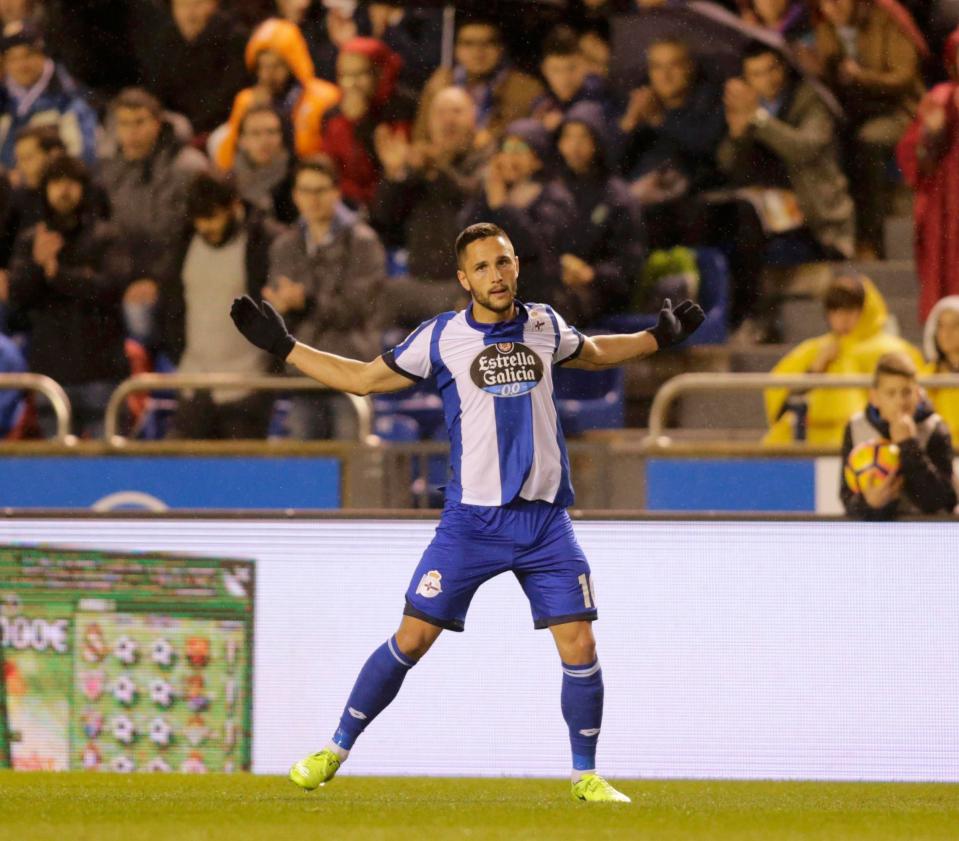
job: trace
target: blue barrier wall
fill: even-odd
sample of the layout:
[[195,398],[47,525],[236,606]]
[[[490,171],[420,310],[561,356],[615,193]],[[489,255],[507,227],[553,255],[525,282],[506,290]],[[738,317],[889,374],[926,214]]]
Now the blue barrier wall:
[[237,508],[266,509],[305,508],[337,508],[341,503],[339,459],[325,457],[46,457],[5,457],[0,468],[0,506],[16,508],[90,508],[99,505],[111,508],[179,508],[202,509]]
[[816,472],[814,459],[670,459],[649,459],[646,466],[647,508],[652,511],[717,511],[812,512],[816,511]]

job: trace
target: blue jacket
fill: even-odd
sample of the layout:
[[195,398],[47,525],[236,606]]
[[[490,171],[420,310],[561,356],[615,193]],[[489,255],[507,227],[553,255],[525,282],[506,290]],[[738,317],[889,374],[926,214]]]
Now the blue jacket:
[[69,153],[84,160],[90,166],[96,161],[95,136],[97,123],[96,114],[81,96],[75,83],[66,71],[49,60],[39,82],[23,98],[18,98],[8,81],[0,91],[3,100],[0,115],[0,164],[8,168],[15,166],[14,150],[15,138],[20,130],[32,124],[55,124]]
[[[24,392],[7,389],[0,391],[0,439],[8,436],[18,421],[24,404]],[[0,373],[24,373],[27,369],[26,361],[17,344],[9,337],[0,332]]]

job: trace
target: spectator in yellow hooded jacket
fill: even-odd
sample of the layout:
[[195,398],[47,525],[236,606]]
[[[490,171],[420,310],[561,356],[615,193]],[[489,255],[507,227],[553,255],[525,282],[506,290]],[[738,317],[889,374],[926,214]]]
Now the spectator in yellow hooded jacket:
[[[830,282],[824,297],[824,313],[829,329],[826,334],[803,341],[780,360],[771,372],[777,374],[805,374],[872,375],[881,356],[892,351],[905,352],[918,367],[923,362],[918,349],[899,337],[883,332],[887,321],[887,307],[881,294],[869,280],[856,274],[839,275]],[[850,417],[866,406],[867,389],[814,389],[807,392],[791,391],[787,389],[770,389],[765,392],[766,415],[770,428],[763,441],[769,445],[802,442],[822,446],[841,445],[845,426]]]
[[[920,370],[920,375],[947,374],[959,374],[959,295],[952,295],[940,299],[934,306],[925,322],[923,348],[927,362]],[[942,418],[954,436],[959,435],[959,389],[929,389],[928,396],[936,411]]]

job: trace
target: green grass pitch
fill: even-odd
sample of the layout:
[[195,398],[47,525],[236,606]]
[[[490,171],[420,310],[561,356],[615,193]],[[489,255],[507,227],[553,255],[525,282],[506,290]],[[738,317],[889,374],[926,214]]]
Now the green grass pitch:
[[542,841],[654,839],[725,839],[774,841],[790,839],[959,839],[959,785],[681,781],[621,781],[616,784],[635,800],[631,805],[587,805],[571,801],[564,780],[343,777],[311,794],[301,792],[283,778],[246,775],[211,776],[14,773],[0,771],[0,839],[23,841],[302,841],[309,839],[341,839],[345,841],[384,841],[388,839]]

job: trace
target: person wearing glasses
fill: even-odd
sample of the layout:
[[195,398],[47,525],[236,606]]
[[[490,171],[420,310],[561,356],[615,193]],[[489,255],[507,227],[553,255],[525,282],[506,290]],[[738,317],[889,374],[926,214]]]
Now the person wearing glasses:
[[[329,157],[320,155],[300,160],[294,168],[292,198],[300,216],[294,225],[274,241],[269,253],[269,282],[262,292],[263,298],[275,307],[297,339],[312,346],[337,347],[342,354],[371,361],[379,353],[378,336],[382,284],[385,278],[385,253],[377,234],[342,202],[337,168]],[[306,392],[293,395],[289,426],[295,438],[353,438],[356,434],[354,414],[346,398],[339,395]]]
[[470,94],[476,106],[478,128],[477,145],[482,146],[501,137],[507,125],[515,120],[529,115],[535,102],[544,95],[545,90],[538,80],[518,70],[511,65],[502,41],[502,34],[496,23],[476,17],[467,17],[460,23],[456,36],[453,68],[442,67],[436,70],[424,87],[413,133],[414,139],[425,140],[428,134],[428,123],[432,99],[441,90],[451,85],[463,88]]

